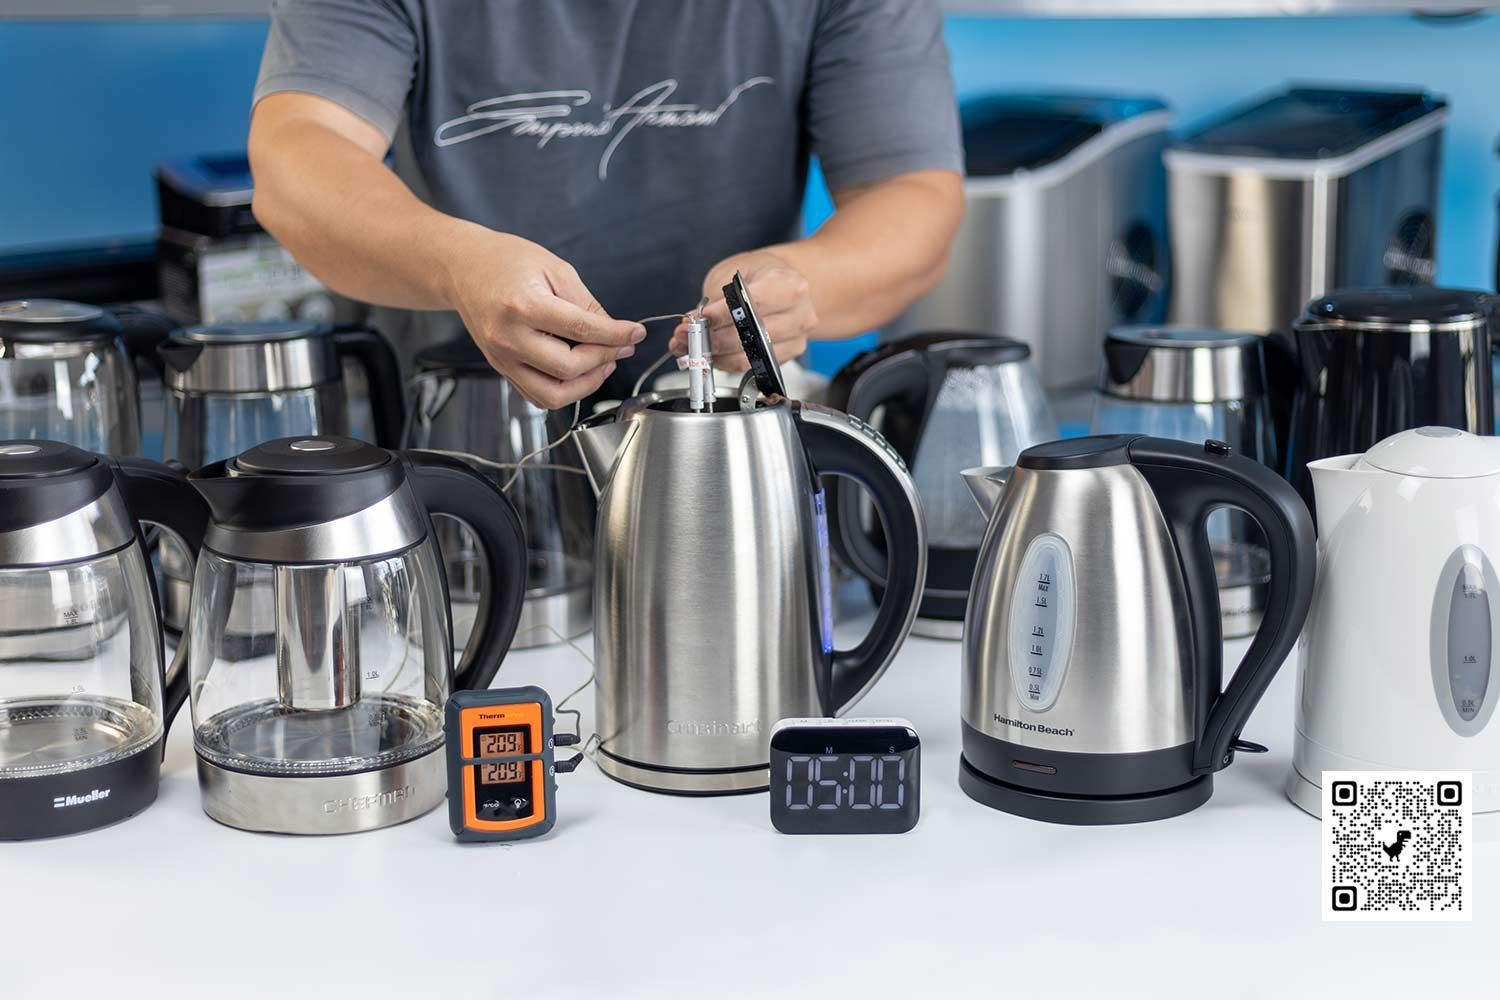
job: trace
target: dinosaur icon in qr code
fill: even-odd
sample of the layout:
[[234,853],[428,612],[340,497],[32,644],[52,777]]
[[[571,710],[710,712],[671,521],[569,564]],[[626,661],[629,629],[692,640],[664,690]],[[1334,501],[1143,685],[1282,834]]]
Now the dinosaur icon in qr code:
[[1389,844],[1381,844],[1382,850],[1393,860],[1398,859],[1407,843],[1411,838],[1411,832],[1407,830],[1399,830],[1394,841]]

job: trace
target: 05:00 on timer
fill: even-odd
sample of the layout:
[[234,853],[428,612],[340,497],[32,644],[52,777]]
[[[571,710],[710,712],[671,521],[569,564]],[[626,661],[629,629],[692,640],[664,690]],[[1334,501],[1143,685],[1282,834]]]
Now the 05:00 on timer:
[[791,755],[787,760],[785,804],[790,811],[814,809],[895,810],[905,807],[906,796],[907,760],[901,755]]

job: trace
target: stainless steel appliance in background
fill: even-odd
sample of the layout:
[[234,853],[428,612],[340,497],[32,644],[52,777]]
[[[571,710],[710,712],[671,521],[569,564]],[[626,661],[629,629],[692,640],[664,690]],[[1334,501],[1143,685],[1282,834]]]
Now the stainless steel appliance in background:
[[1294,87],[1238,110],[1173,146],[1165,155],[1168,176],[1173,274],[1170,315],[1172,322],[1255,332],[1285,331],[1307,302],[1338,288],[1377,285],[1431,284],[1434,276],[1442,136],[1447,117],[1446,103],[1428,94]]
[[[291,435],[348,434],[352,420],[342,375],[345,360],[354,362],[365,374],[377,443],[387,447],[399,445],[404,402],[397,361],[389,344],[373,330],[329,327],[310,323],[266,321],[194,326],[177,331],[156,349],[164,365],[165,404],[164,457],[192,470],[232,456],[263,442]],[[170,632],[180,632],[186,620],[193,565],[170,541],[160,550],[164,619]],[[256,631],[248,620],[228,623],[231,634],[244,637]],[[248,598],[240,607],[241,616],[252,614]]]
[[[987,524],[963,484],[961,471],[975,465],[1010,465],[1027,446],[1057,439],[1059,432],[1026,345],[1006,338],[972,333],[922,333],[885,344],[852,359],[830,382],[828,404],[874,426],[909,465],[925,514],[928,548],[927,580],[913,633],[934,638],[959,639],[976,557]],[[828,494],[829,535],[844,565],[884,567],[886,543],[878,521],[854,482],[839,481]],[[878,601],[884,576],[868,578]]]
[[142,437],[136,360],[143,358],[154,364],[154,347],[171,329],[166,318],[132,308],[113,309],[50,299],[0,301],[0,438],[54,440],[90,451],[119,456],[140,455]]
[[147,520],[174,532],[188,550],[197,552],[206,520],[204,505],[179,472],[145,460],[103,457],[57,441],[0,440],[0,840],[21,839],[81,832],[131,816],[156,800],[164,737],[187,692],[185,675],[166,683],[157,605],[139,522]]
[[[416,817],[440,804],[446,791],[442,712],[450,690],[488,687],[514,635],[524,594],[525,540],[517,512],[494,485],[458,460],[421,452],[398,454],[352,439],[323,436],[274,440],[195,472],[189,479],[212,508],[194,583],[191,617],[173,671],[190,676],[197,767],[205,812],[223,824],[252,830],[307,834],[342,833],[373,829]],[[431,539],[431,514],[461,518],[480,541],[492,585],[482,598],[473,641],[455,672],[442,565]],[[266,656],[245,660],[227,626],[238,618],[254,628],[250,644],[268,648]],[[266,612],[238,617],[241,602],[271,596]]]
[[1495,432],[1491,354],[1500,317],[1500,300],[1483,292],[1426,287],[1344,290],[1312,302],[1294,328],[1299,371],[1286,470],[1287,476],[1311,503],[1312,493],[1308,461],[1361,452],[1399,431],[1427,425],[1447,426],[1483,435]]
[[[528,538],[527,597],[513,647],[524,648],[574,638],[590,629],[595,503],[576,445],[569,439],[540,455],[550,442],[564,437],[567,428],[558,415],[533,406],[504,378],[495,371],[468,337],[419,351],[410,385],[412,402],[405,438],[406,447],[436,450],[478,459],[477,467],[505,490],[518,509]],[[445,562],[458,649],[465,644],[483,586],[483,562],[473,537],[460,523],[442,518],[434,529]],[[515,463],[532,455],[522,467]]]
[[[1208,439],[1226,442],[1239,454],[1279,471],[1280,466],[1266,374],[1261,335],[1173,326],[1120,327],[1110,333],[1105,343],[1090,427],[1092,434],[1140,434],[1201,444]],[[1253,634],[1260,624],[1270,577],[1269,560],[1259,528],[1238,512],[1226,510],[1210,514],[1208,528],[1219,587],[1219,606],[1224,637],[1235,638]]]
[[[1274,472],[1213,442],[1196,445],[1143,436],[1101,436],[1039,445],[1023,453],[1013,469],[975,469],[965,474],[992,521],[975,575],[964,636],[960,787],[980,803],[1030,818],[1077,824],[1136,822],[1171,817],[1195,808],[1211,797],[1213,774],[1231,764],[1236,752],[1265,749],[1239,740],[1247,719],[1298,637],[1314,590],[1315,545],[1311,520],[1296,492]],[[1205,522],[1208,512],[1225,505],[1242,509],[1260,525],[1267,539],[1271,577],[1263,623],[1225,688],[1215,572]]]
[[965,213],[942,283],[884,331],[892,339],[923,330],[989,330],[1028,344],[1046,388],[1086,385],[1095,375],[1099,345],[1107,329],[1123,323],[1160,321],[1165,314],[1167,273],[1165,178],[1161,158],[1172,117],[1159,101],[1135,98],[1014,94],[965,101],[961,109],[966,160]]

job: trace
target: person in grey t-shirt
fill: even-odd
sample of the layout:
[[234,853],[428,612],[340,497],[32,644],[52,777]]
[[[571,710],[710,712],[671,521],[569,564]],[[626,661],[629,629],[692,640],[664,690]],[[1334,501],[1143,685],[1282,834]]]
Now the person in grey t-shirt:
[[[745,368],[719,288],[740,269],[782,360],[801,355],[809,338],[847,338],[887,322],[938,280],[961,213],[961,150],[953,88],[935,0],[276,0],[257,88],[249,142],[257,217],[319,278],[353,299],[409,310],[455,310],[490,362],[536,404],[555,409],[604,390],[618,397],[663,350],[685,353],[685,330],[667,323],[647,330],[635,320],[692,309],[706,295],[716,367]],[[800,239],[800,207],[811,156],[817,157],[835,198],[836,214],[814,234]]]

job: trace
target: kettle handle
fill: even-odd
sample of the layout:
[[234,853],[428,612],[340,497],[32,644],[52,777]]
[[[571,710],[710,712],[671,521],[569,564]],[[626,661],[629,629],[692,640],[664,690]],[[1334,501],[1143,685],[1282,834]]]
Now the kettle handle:
[[119,305],[110,307],[109,312],[121,327],[121,341],[130,359],[142,361],[159,377],[164,373],[162,363],[156,349],[180,326],[165,313],[135,305]]
[[[455,670],[454,689],[488,689],[512,643],[524,604],[528,563],[526,538],[518,511],[496,484],[465,462],[433,452],[411,451],[405,453],[412,485],[430,515],[445,515],[459,520],[475,535],[484,557],[487,574],[469,644]],[[446,574],[441,575],[445,610],[449,609]]]
[[404,396],[397,358],[389,342],[375,330],[361,327],[341,326],[334,328],[332,336],[338,357],[350,357],[364,370],[369,389],[376,444],[389,449],[399,448],[405,420]]
[[[936,394],[932,376],[922,354],[914,348],[904,348],[891,353],[891,348],[879,348],[849,363],[829,387],[829,406],[867,425],[875,410],[899,399],[920,413],[907,435],[909,441],[883,439],[883,443],[894,450],[906,464],[914,460],[915,446]],[[839,559],[865,579],[882,586],[886,576],[886,555],[859,523],[856,482],[841,479],[828,493],[826,505],[831,546]]]
[[[209,519],[209,510],[203,498],[190,484],[184,472],[172,466],[136,457],[112,457],[111,462],[120,491],[134,520],[158,525],[177,537],[186,548],[193,562],[197,562]],[[163,663],[164,733],[186,701],[189,691],[189,677],[185,662],[175,662],[172,672]],[[148,573],[159,621],[161,613],[155,574]],[[185,635],[179,644],[185,649],[187,642]]]
[[[1145,478],[1157,500],[1177,548],[1186,585],[1196,683],[1196,719],[1201,720],[1194,752],[1193,774],[1217,772],[1230,763],[1243,726],[1299,636],[1309,608],[1315,579],[1316,555],[1313,526],[1307,508],[1293,488],[1271,470],[1247,458],[1232,455],[1227,444],[1211,441],[1200,445],[1141,436],[1128,445],[1131,462]],[[1222,653],[1217,581],[1205,524],[1210,512],[1225,506],[1241,509],[1258,523],[1266,538],[1270,559],[1271,578],[1264,617],[1257,633],[1227,688],[1222,688]]]
[[924,521],[918,495],[902,460],[878,433],[858,419],[821,406],[798,402],[793,408],[802,442],[817,474],[853,478],[870,493],[887,539],[888,572],[884,573],[884,592],[870,631],[854,649],[832,651],[832,675],[824,708],[830,716],[837,714],[856,702],[882,675],[907,635],[918,608],[926,578],[927,552]]

